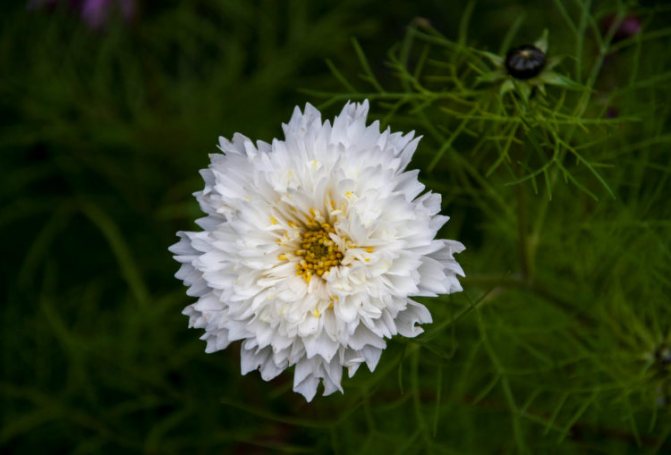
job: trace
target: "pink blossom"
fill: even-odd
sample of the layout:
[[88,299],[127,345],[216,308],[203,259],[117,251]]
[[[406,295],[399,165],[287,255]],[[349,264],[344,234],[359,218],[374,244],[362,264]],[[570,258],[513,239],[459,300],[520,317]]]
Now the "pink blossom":
[[60,0],[30,0],[28,4],[28,9],[43,9],[52,10],[59,7],[67,2],[67,8],[78,13],[84,22],[92,29],[102,29],[114,14],[119,14],[125,22],[129,22],[134,19],[136,12],[136,4],[135,0],[70,0],[66,1]]

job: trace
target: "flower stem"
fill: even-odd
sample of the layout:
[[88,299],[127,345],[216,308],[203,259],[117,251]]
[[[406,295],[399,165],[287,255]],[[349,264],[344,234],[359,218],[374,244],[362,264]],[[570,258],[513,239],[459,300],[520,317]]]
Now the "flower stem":
[[532,265],[530,259],[530,255],[528,242],[529,238],[528,233],[528,218],[527,197],[525,193],[525,189],[523,185],[517,185],[516,189],[517,209],[518,246],[518,250],[520,263],[520,271],[522,279],[527,282],[532,282]]

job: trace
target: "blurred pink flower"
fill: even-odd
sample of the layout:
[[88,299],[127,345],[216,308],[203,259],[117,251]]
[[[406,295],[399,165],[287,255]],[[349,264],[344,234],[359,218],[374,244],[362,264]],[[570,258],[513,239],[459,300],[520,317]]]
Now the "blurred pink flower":
[[608,34],[612,27],[616,27],[612,37],[612,42],[615,43],[626,39],[631,38],[641,32],[642,27],[641,20],[636,16],[632,14],[626,16],[618,20],[617,16],[613,14],[607,16],[602,20],[601,27],[604,36]]
[[129,21],[134,17],[135,9],[135,5],[133,0],[85,0],[81,8],[82,19],[92,28],[96,29],[103,27],[107,20],[113,7],[117,7],[122,17],[125,21]]
[[66,2],[68,8],[79,13],[83,21],[92,29],[99,29],[103,28],[112,16],[118,13],[124,21],[129,22],[134,19],[136,12],[136,4],[135,0],[69,0],[65,1],[61,0],[30,0],[28,3],[28,9],[47,9],[52,10],[61,6]]

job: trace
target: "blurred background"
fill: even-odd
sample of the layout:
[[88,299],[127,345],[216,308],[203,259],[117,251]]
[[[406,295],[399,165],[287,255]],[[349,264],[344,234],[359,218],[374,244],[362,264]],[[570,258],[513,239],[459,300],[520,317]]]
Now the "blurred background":
[[[669,83],[671,75],[667,2],[548,2],[485,0],[476,2],[347,0],[336,2],[300,0],[145,1],[135,0],[32,0],[5,7],[0,17],[0,197],[2,308],[0,314],[0,449],[5,453],[491,453],[542,452],[647,453],[671,451],[668,395],[671,391],[669,205]],[[496,53],[506,35],[514,45],[533,41],[549,28],[551,46],[566,57],[563,69],[584,85],[590,80],[574,67],[594,61],[600,49],[591,38],[615,17],[630,27],[608,37],[617,47],[595,80],[594,116],[637,119],[634,123],[580,132],[576,140],[596,143],[594,159],[608,186],[608,192],[577,159],[571,162],[586,179],[586,193],[568,184],[558,185],[551,199],[525,183],[526,199],[515,198],[510,175],[486,174],[493,160],[480,160],[473,139],[453,142],[463,158],[432,162],[445,141],[407,111],[396,112],[374,98],[371,113],[397,129],[416,129],[427,137],[415,163],[428,187],[443,194],[446,214],[452,217],[444,236],[461,240],[468,248],[459,259],[468,275],[461,295],[427,301],[437,327],[423,338],[391,341],[375,373],[363,371],[344,383],[345,392],[308,403],[291,391],[291,371],[266,384],[256,373],[241,377],[237,347],[206,355],[199,331],[189,330],[182,309],[193,301],[173,276],[178,267],[167,250],[178,230],[193,230],[200,211],[191,194],[203,186],[197,170],[206,167],[219,137],[239,132],[266,141],[279,136],[294,107],[311,101],[332,118],[346,98],[361,99],[338,76],[363,84],[360,48],[381,84],[402,87],[388,55],[404,41],[409,24],[428,24],[443,37]],[[544,223],[533,241],[538,274],[546,287],[511,279],[518,271],[518,225],[483,201],[480,191],[498,193],[514,212],[527,203],[532,214],[542,210]],[[618,89],[617,103],[604,103],[602,94]],[[444,135],[458,130],[459,122],[444,121]]]

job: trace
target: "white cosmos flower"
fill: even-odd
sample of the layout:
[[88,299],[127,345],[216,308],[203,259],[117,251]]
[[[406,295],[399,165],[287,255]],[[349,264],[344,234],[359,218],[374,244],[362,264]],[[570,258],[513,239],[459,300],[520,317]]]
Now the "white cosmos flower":
[[270,380],[291,366],[295,366],[293,388],[311,401],[321,380],[326,396],[340,389],[343,366],[351,377],[363,362],[373,372],[388,339],[397,334],[412,338],[423,331],[416,325],[433,321],[426,307],[412,300],[411,296],[434,296],[462,290],[456,276],[464,273],[452,256],[465,248],[457,241],[435,239],[436,233],[449,218],[439,215],[441,196],[430,192],[419,195],[425,188],[417,179],[418,171],[405,171],[418,143],[413,134],[380,132],[378,121],[366,126],[368,101],[358,104],[348,103],[331,124],[309,103],[303,112],[296,108],[288,124],[283,125],[285,139],[254,143],[242,134],[234,134],[232,142],[220,137],[221,154],[212,154],[210,167],[201,172],[206,187],[195,195],[207,216],[198,220],[200,232],[179,232],[180,241],[169,249],[182,265],[176,276],[189,287],[187,294],[199,299],[183,311],[190,319],[190,326],[205,329],[206,353],[225,349],[232,341],[241,340],[241,367],[243,375],[258,368],[264,380]]

